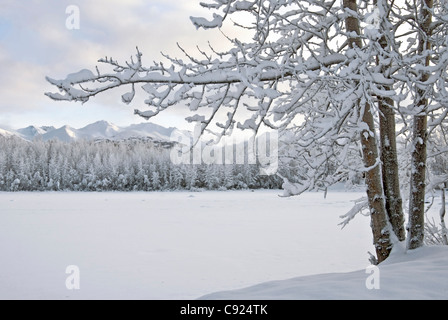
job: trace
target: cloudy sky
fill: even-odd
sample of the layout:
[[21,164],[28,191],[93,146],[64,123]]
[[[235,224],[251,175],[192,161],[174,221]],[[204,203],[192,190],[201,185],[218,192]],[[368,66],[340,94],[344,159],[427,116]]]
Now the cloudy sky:
[[[0,13],[0,128],[9,129],[16,129],[32,125],[52,125],[58,127],[66,124],[78,128],[99,120],[106,120],[121,126],[144,122],[142,118],[133,115],[134,108],[144,109],[143,99],[135,98],[131,105],[122,104],[120,97],[124,90],[111,91],[92,99],[85,104],[69,102],[54,102],[43,94],[48,91],[55,92],[55,88],[46,82],[45,76],[62,80],[68,74],[86,68],[91,69],[98,65],[97,59],[107,56],[122,61],[129,59],[135,52],[136,45],[143,54],[143,63],[148,65],[155,61],[163,60],[160,51],[175,56],[181,56],[177,43],[188,49],[195,50],[196,45],[206,48],[208,40],[219,49],[227,45],[225,38],[217,30],[197,31],[190,21],[190,16],[210,17],[211,13],[199,5],[199,0],[68,0],[1,0]],[[185,120],[185,109],[180,106],[151,120],[162,125],[189,128]],[[74,28],[75,11],[67,10],[72,5],[79,9],[79,29]]]

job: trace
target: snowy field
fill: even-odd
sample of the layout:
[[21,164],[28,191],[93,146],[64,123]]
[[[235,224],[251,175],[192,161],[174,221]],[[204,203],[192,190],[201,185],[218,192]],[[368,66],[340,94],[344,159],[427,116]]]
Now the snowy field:
[[[369,275],[364,272],[369,265],[367,251],[373,251],[369,217],[359,216],[343,230],[338,225],[340,218],[363,193],[349,192],[329,192],[325,200],[322,193],[308,193],[300,197],[279,198],[280,191],[236,191],[232,192],[76,193],[0,193],[0,299],[194,299],[202,297],[211,298],[306,298],[304,293],[309,292],[311,298],[332,298],[331,285],[336,279],[321,278],[316,282],[308,281],[302,290],[290,288],[293,282],[275,282],[262,286],[263,293],[257,296],[252,289],[240,292],[207,295],[216,292],[239,289],[270,281],[330,273],[344,273],[347,289],[352,292],[367,291],[365,281]],[[79,290],[67,290],[66,279],[72,275],[65,270],[70,264],[79,267]],[[448,292],[446,258],[443,267],[444,276],[442,294]],[[316,296],[316,286],[321,286]]]

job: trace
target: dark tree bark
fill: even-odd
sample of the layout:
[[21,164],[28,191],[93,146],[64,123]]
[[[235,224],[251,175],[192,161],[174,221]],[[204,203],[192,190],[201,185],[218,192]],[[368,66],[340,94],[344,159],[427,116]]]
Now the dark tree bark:
[[[378,102],[380,131],[382,172],[382,176],[385,199],[385,205],[389,220],[392,226],[392,229],[399,241],[404,241],[406,238],[404,223],[404,215],[402,207],[402,199],[400,191],[398,157],[396,138],[396,127],[395,120],[394,103],[393,98],[378,96]],[[390,44],[384,32],[379,41],[382,51],[377,58],[377,63],[380,68],[380,72],[387,78],[389,78],[390,63],[386,65],[382,65],[382,61],[387,61],[387,56],[390,52]],[[381,86],[384,91],[392,91],[391,86]],[[385,60],[381,59],[383,54],[386,55]],[[383,8],[386,13],[388,8]],[[373,3],[377,4],[376,0]]]
[[[407,248],[414,249],[422,246],[424,237],[424,211],[426,168],[427,152],[426,148],[427,142],[427,111],[428,101],[425,88],[417,85],[416,94],[415,107],[419,113],[413,117],[413,146],[411,168],[411,185],[409,208],[408,239]],[[426,51],[431,49],[431,42],[430,42],[432,17],[431,10],[433,6],[433,0],[422,0],[421,7],[420,22],[419,20],[420,29],[418,51],[419,54],[424,55]],[[429,78],[428,72],[422,72],[419,83],[425,83]],[[423,62],[423,66],[429,66],[430,60],[430,56],[427,52]]]
[[381,154],[382,170],[382,175],[385,198],[385,205],[389,220],[392,226],[392,229],[399,241],[404,241],[406,237],[404,223],[404,216],[402,206],[402,200],[400,192],[399,176],[399,172],[397,154],[395,114],[392,108],[394,101],[389,98],[379,97],[380,125]]
[[[382,182],[381,164],[378,161],[379,157],[377,140],[375,132],[375,124],[370,105],[366,102],[362,116],[362,121],[367,124],[368,129],[362,131],[360,136],[363,154],[364,164],[367,169],[365,178],[366,182],[368,200],[371,217],[371,225],[373,236],[373,241],[376,251],[377,259],[378,263],[382,262],[389,256],[392,246],[390,239],[390,232],[388,226],[387,216],[384,199],[384,194]],[[360,31],[359,20],[353,16],[348,16],[345,21],[347,33],[360,35]],[[356,0],[343,0],[343,6],[353,12],[358,12]],[[358,37],[350,37],[349,42],[350,48],[358,47],[362,49],[362,40]]]

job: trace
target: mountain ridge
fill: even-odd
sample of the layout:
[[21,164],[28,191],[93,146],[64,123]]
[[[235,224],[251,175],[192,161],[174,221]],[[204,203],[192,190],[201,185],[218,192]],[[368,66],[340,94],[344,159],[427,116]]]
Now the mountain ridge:
[[149,122],[136,124],[132,124],[128,126],[120,127],[110,122],[104,120],[100,120],[78,129],[67,125],[57,128],[53,126],[46,126],[38,127],[33,125],[15,130],[7,130],[0,128],[0,136],[17,136],[25,140],[32,141],[36,139],[41,139],[44,141],[55,139],[65,142],[69,142],[83,139],[86,140],[124,140],[138,138],[148,138],[159,141],[170,141],[171,134],[179,129],[172,127],[167,128],[154,123]]

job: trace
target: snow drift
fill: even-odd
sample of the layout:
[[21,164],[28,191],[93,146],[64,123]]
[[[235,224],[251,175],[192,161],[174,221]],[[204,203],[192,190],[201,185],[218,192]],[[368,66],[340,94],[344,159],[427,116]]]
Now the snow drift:
[[274,300],[278,299],[285,300],[324,299],[373,299],[377,300],[384,299],[392,300],[401,299],[426,299],[435,300],[448,298],[448,246],[427,246],[411,251],[405,251],[401,249],[395,250],[388,259],[379,265],[377,271],[377,288],[373,288],[369,283],[374,271],[368,269],[345,273],[330,273],[299,277],[287,280],[265,282],[261,284],[238,290],[220,292],[204,296],[200,299],[231,300],[251,299],[258,300]]

